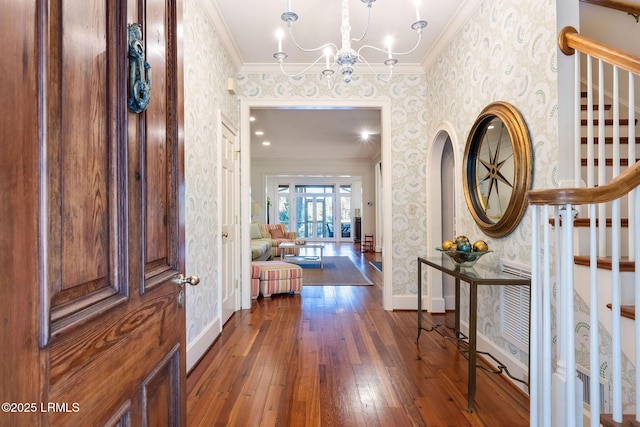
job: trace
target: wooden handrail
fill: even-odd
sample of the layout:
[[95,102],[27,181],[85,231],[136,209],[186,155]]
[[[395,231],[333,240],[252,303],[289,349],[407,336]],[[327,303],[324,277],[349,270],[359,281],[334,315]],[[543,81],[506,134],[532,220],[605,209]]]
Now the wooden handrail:
[[630,3],[622,1],[612,0],[579,0],[582,2],[596,5],[609,8],[627,13],[635,18],[638,23],[640,14],[640,5]]
[[584,36],[580,35],[575,28],[568,26],[562,29],[560,33],[558,42],[561,50],[565,55],[570,56],[574,54],[576,50],[595,58],[599,59],[632,73],[640,74],[640,56],[635,55],[603,44]]
[[619,175],[608,183],[594,188],[562,188],[556,189],[534,190],[528,191],[527,195],[529,203],[535,205],[562,205],[567,204],[578,205],[596,203],[606,203],[618,199],[637,187],[640,183],[640,162],[636,162],[634,165]]

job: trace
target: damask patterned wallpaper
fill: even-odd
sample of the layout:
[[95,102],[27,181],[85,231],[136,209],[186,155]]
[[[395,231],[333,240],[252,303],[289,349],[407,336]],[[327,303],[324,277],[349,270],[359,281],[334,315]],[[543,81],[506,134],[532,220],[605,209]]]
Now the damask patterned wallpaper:
[[217,207],[219,198],[216,179],[217,171],[216,167],[218,152],[217,142],[219,109],[233,123],[238,127],[239,117],[237,98],[227,93],[227,78],[235,76],[237,72],[225,51],[207,11],[200,0],[186,0],[184,4],[184,32],[185,154],[186,275],[199,274],[201,281],[197,287],[186,287],[187,297],[186,317],[188,345],[212,322],[220,316],[218,305],[219,293],[217,258],[219,249]]

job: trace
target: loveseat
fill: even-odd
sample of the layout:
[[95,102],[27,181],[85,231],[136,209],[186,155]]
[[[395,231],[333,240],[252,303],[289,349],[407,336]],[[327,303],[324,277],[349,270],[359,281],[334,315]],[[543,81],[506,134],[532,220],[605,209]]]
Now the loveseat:
[[[296,232],[288,232],[285,224],[265,224],[251,223],[251,239],[252,261],[260,261],[278,258],[281,256],[281,250],[278,246],[284,242],[294,242],[297,236]],[[291,249],[286,249],[287,254],[297,254],[300,252],[296,247]]]

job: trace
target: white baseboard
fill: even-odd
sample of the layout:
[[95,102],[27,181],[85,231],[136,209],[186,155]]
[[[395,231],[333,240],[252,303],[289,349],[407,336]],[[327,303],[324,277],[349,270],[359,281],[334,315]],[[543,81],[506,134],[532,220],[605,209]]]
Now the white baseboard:
[[445,313],[446,309],[446,303],[444,298],[432,298],[431,301],[431,307],[429,311],[433,313]]
[[444,297],[445,301],[445,305],[446,309],[451,310],[455,310],[455,295],[445,295]]
[[[417,310],[417,296],[413,295],[397,295],[393,297],[393,310]],[[428,296],[423,296],[422,301],[422,306],[423,310],[435,313],[445,313],[445,299],[441,298],[434,298],[431,302],[431,308],[430,305],[430,301]]]
[[[417,310],[417,295],[394,295],[392,302],[392,310]],[[422,306],[423,310],[427,310],[428,299],[425,295],[422,298]]]
[[186,355],[187,372],[188,374],[191,370],[206,352],[214,341],[219,335],[222,329],[220,318],[218,317],[210,322],[192,342],[187,344]]

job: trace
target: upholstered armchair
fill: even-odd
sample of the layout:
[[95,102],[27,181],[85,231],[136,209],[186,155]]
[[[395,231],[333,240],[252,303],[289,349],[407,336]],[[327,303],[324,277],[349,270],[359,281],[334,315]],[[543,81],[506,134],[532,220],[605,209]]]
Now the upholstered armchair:
[[[282,243],[287,242],[294,242],[297,237],[297,232],[293,232],[287,231],[286,225],[282,223],[278,224],[260,224],[259,226],[263,238],[269,238],[271,241],[271,258],[281,257],[281,250],[278,246]],[[285,250],[287,254],[298,254],[299,250],[296,248],[289,248]]]

